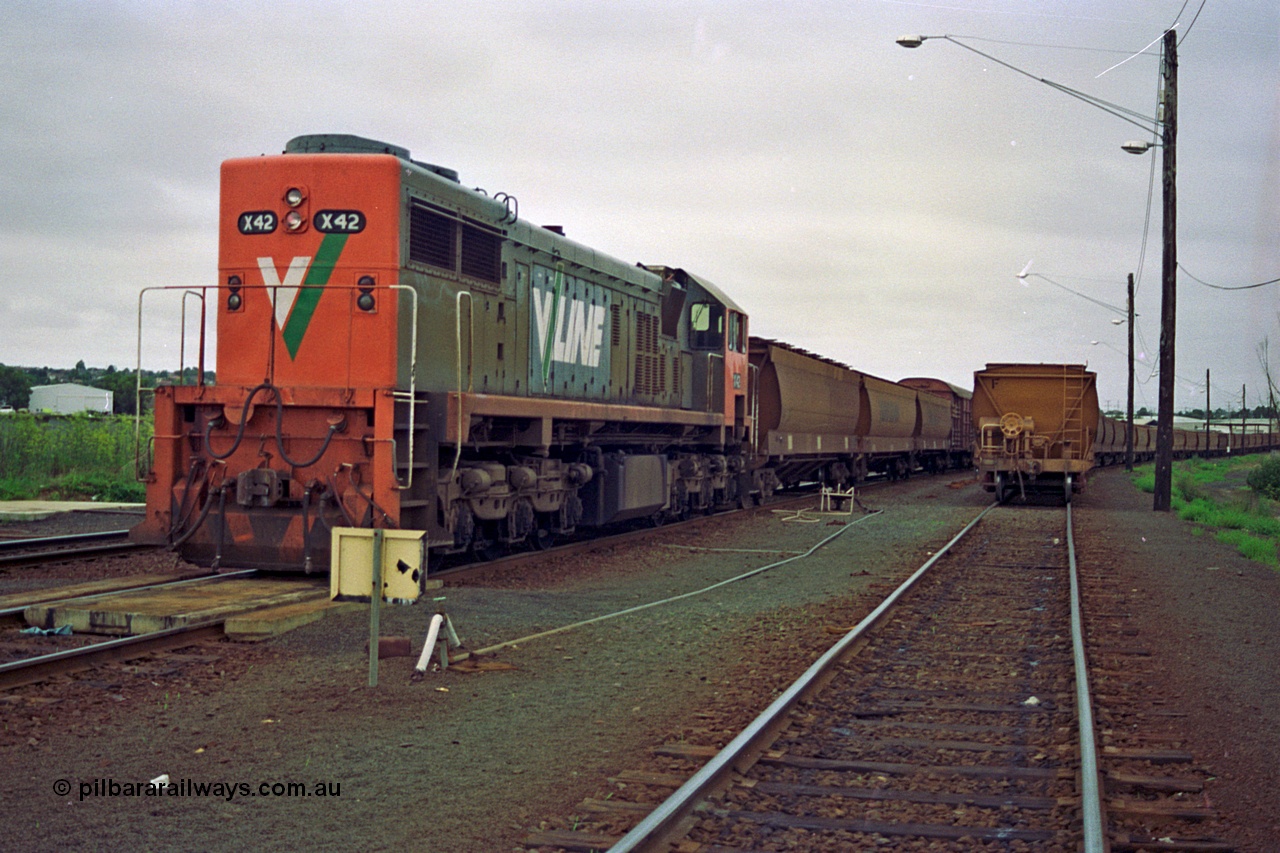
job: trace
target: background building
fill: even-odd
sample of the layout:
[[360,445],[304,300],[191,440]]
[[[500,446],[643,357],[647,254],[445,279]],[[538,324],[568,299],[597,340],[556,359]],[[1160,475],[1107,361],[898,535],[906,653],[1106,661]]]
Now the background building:
[[62,414],[70,414],[85,411],[106,414],[111,414],[113,410],[113,396],[111,391],[73,383],[35,386],[31,388],[28,409],[32,412],[48,412]]

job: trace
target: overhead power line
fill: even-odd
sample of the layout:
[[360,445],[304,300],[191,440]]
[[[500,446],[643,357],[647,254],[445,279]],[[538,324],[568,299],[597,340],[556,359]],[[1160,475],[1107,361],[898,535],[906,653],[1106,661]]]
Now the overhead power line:
[[1280,283],[1280,278],[1275,278],[1270,280],[1247,285],[1233,286],[1225,286],[1212,284],[1201,279],[1192,274],[1180,263],[1177,266],[1183,273],[1194,281],[1204,286],[1214,289],[1228,291],[1235,291],[1259,288]]

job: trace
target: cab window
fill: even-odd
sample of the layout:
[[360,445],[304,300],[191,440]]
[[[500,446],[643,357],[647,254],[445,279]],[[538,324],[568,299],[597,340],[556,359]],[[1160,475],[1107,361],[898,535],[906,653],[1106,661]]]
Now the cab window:
[[730,311],[729,316],[729,350],[741,353],[746,351],[745,319],[743,315],[737,312]]
[[694,303],[690,310],[690,346],[694,349],[710,349],[719,350],[723,348],[724,338],[724,310],[721,305],[714,303]]

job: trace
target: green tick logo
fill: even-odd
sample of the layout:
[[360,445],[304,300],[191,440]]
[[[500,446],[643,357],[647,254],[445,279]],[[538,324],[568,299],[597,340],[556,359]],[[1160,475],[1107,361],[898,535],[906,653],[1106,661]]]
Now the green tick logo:
[[282,280],[279,275],[274,259],[270,257],[257,258],[264,285],[270,290],[276,325],[280,330],[290,358],[294,359],[326,285],[346,242],[348,234],[325,234],[314,259],[307,256],[294,256]]

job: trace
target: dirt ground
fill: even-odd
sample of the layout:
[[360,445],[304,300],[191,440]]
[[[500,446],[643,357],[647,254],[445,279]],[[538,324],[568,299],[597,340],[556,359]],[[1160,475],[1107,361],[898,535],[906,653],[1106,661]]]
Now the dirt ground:
[[1206,787],[1207,802],[1221,814],[1228,829],[1225,836],[1243,851],[1280,851],[1280,610],[1280,573],[1246,559],[1195,526],[1179,521],[1174,514],[1151,512],[1151,496],[1135,491],[1120,470],[1108,470],[1092,480],[1086,498],[1076,504],[1080,559],[1107,566],[1131,588],[1143,594],[1131,600],[1133,621],[1139,628],[1137,643],[1151,650],[1166,679],[1154,701],[1167,701],[1168,707],[1185,713],[1185,747],[1215,776]]
[[[496,658],[510,670],[466,673],[453,668],[412,684],[413,657],[383,660],[376,689],[368,687],[367,616],[359,613],[336,616],[259,645],[213,643],[154,660],[118,665],[0,696],[0,810],[11,848],[29,851],[108,847],[140,850],[322,847],[369,850],[509,851],[534,828],[569,825],[576,805],[668,739],[725,741],[792,679],[866,606],[868,587],[891,582],[915,568],[987,503],[987,496],[961,476],[915,480],[866,493],[863,502],[884,512],[853,524],[813,555],[710,592],[505,649]],[[1166,514],[1162,515],[1115,470],[1097,475],[1076,504],[1081,560],[1106,561],[1135,588],[1146,591],[1133,620],[1167,673],[1165,698],[1187,712],[1187,747],[1216,774],[1208,793],[1241,850],[1270,851],[1280,834],[1280,706],[1273,644],[1280,641],[1280,577]],[[382,634],[410,636],[417,647],[434,608],[447,610],[469,648],[489,646],[703,587],[808,549],[841,528],[830,522],[765,513],[670,531],[663,544],[619,547],[549,564],[516,582],[444,588],[438,601],[383,611]],[[147,793],[145,783],[165,773],[173,786],[162,795]],[[287,782],[304,785],[307,796],[277,796]]]

